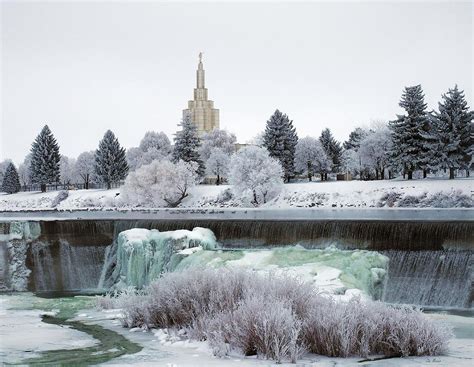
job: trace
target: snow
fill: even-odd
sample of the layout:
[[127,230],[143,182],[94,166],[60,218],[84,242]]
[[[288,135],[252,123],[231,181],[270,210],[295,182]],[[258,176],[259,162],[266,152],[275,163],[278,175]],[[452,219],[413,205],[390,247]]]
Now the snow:
[[[260,208],[279,208],[306,207],[329,208],[340,207],[365,208],[376,207],[383,195],[392,192],[399,193],[404,197],[408,195],[418,196],[427,193],[432,194],[438,192],[449,193],[458,192],[472,198],[474,194],[474,178],[468,178],[451,180],[430,178],[430,179],[409,181],[405,180],[355,181],[300,182],[283,185],[283,190],[276,198],[265,204]],[[77,210],[99,210],[130,209],[130,206],[124,206],[120,200],[120,189],[103,190],[99,189],[89,190],[71,190],[68,197],[59,203],[55,209],[60,211]],[[22,192],[9,195],[0,193],[0,211],[49,210],[54,210],[53,202],[60,191],[54,191],[46,193],[32,192]],[[199,185],[192,188],[188,197],[183,200],[181,207],[188,208],[223,208],[242,204],[235,198],[230,202],[216,199],[232,186],[226,185]],[[144,210],[148,207],[140,207],[139,210]]]

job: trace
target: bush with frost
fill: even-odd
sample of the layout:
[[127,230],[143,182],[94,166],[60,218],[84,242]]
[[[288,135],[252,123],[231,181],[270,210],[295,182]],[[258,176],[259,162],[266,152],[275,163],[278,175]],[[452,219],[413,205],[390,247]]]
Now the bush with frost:
[[230,165],[229,176],[229,182],[233,185],[233,189],[237,195],[248,199],[255,206],[265,203],[280,192],[283,184],[283,169],[279,161],[271,157],[266,149],[254,146],[248,146],[240,150],[232,156]]
[[119,295],[114,305],[120,304],[124,311],[123,325],[127,327],[166,328],[184,329],[188,338],[207,340],[216,355],[223,356],[233,351],[273,359],[278,362],[289,360],[294,362],[306,351],[324,355],[341,357],[356,356],[366,357],[370,355],[401,356],[436,355],[443,353],[451,336],[450,330],[428,319],[419,310],[404,306],[397,307],[371,301],[363,302],[356,298],[348,302],[338,302],[317,293],[312,284],[287,276],[272,274],[264,275],[241,269],[221,269],[217,270],[189,269],[184,272],[167,273],[148,287],[143,293]]
[[179,161],[175,163],[165,160],[156,160],[149,164],[142,166],[128,175],[124,185],[121,190],[123,203],[135,206],[162,207],[175,207],[179,205],[184,198],[188,196],[190,190],[197,182],[198,178],[196,172],[197,164],[193,162],[189,162]]

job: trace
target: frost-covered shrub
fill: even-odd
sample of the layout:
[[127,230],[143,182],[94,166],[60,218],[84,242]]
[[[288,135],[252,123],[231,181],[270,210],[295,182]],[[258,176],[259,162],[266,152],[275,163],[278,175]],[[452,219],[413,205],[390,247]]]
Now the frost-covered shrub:
[[377,205],[379,207],[386,207],[384,206],[392,207],[394,206],[401,196],[401,194],[393,191],[389,191],[391,192],[384,193],[380,199]]
[[207,340],[216,355],[223,356],[234,350],[247,355],[256,355],[280,362],[284,360],[296,361],[305,350],[328,356],[365,356],[377,354],[389,356],[434,355],[443,353],[451,336],[449,329],[426,318],[419,310],[403,306],[396,308],[379,302],[354,300],[347,302],[339,302],[318,294],[312,285],[291,277],[272,274],[264,275],[241,269],[224,269],[214,270],[195,269],[184,272],[168,273],[149,286],[143,294],[127,294],[117,299],[124,311],[124,325],[130,327],[172,327],[186,330],[186,336],[200,340]]
[[404,196],[403,198],[398,201],[398,206],[401,207],[419,207],[424,199],[426,199],[426,193],[424,193],[418,196],[410,195],[408,195]]
[[64,200],[69,196],[69,192],[66,190],[61,190],[56,196],[51,203],[52,207],[56,207]]
[[423,202],[423,206],[427,207],[446,208],[462,208],[460,207],[469,208],[474,207],[474,201],[472,198],[458,190],[454,190],[448,193],[442,192],[438,192],[431,195],[426,198]]
[[236,194],[247,198],[254,205],[259,205],[266,202],[278,194],[281,190],[283,183],[283,169],[279,161],[271,157],[266,149],[254,146],[249,146],[243,148],[233,155],[230,163],[229,180]]
[[174,207],[178,206],[184,198],[188,196],[189,189],[195,185],[197,181],[197,173],[196,175],[197,164],[193,162],[178,161],[177,163],[173,163],[167,160],[156,160],[149,164],[142,166],[128,175],[124,185],[121,190],[123,196],[122,199],[125,203],[135,206],[140,206],[163,207],[163,206]]

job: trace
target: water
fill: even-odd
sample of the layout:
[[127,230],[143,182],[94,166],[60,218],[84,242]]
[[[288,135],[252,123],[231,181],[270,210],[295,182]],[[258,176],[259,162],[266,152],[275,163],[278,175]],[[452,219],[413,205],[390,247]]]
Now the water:
[[383,253],[390,258],[388,276],[383,300],[392,303],[401,303],[444,307],[465,308],[471,308],[473,304],[473,280],[474,256],[472,251],[396,251],[392,250]]

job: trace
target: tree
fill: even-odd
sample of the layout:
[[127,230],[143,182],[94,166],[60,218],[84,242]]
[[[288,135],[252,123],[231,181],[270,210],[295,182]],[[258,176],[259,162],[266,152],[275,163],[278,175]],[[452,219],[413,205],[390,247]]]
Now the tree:
[[60,159],[60,179],[63,185],[69,185],[75,182],[76,181],[76,177],[75,166],[76,161],[74,158],[70,158],[66,156],[62,155]]
[[229,169],[230,159],[230,155],[221,148],[216,147],[211,149],[209,157],[206,162],[206,170],[207,174],[212,175],[217,175],[216,185],[220,184],[223,176],[227,176]]
[[223,153],[227,154],[229,156],[235,152],[236,136],[233,134],[226,131],[226,130],[215,129],[205,134],[201,137],[201,145],[199,150],[201,159],[205,162],[210,158],[211,152],[213,148],[217,148],[221,149]]
[[197,181],[197,163],[180,161],[173,163],[167,160],[156,160],[149,164],[142,166],[135,171],[129,174],[121,191],[123,198],[125,202],[133,205],[159,207],[165,206],[172,207],[178,206],[184,198],[188,196],[189,189],[193,187]]
[[278,159],[271,158],[267,149],[254,146],[249,146],[243,148],[234,154],[231,159],[229,175],[229,180],[236,194],[245,197],[249,197],[252,203],[257,206],[262,203],[266,203],[271,197],[277,194],[282,188],[284,172]]
[[306,172],[306,173],[310,182],[314,174],[318,172],[321,176],[321,180],[323,180],[326,173],[330,171],[331,167],[331,163],[324,150],[321,144],[317,139],[310,137],[299,139],[296,149],[295,156],[295,165],[297,170],[301,172]]
[[[340,169],[342,154],[342,149],[341,145],[333,136],[329,128],[325,128],[322,132],[319,140],[323,148],[330,160],[332,164],[332,169],[335,173]],[[325,177],[327,181],[327,173]]]
[[289,182],[290,178],[294,176],[294,163],[296,146],[298,139],[295,129],[293,126],[293,122],[289,120],[288,116],[277,109],[267,122],[263,139],[263,145],[269,152],[270,156],[279,160],[284,170],[284,178],[286,182]]
[[3,160],[5,161],[0,162],[0,182],[3,182],[3,178],[6,170],[12,161],[9,159]]
[[20,184],[18,173],[13,163],[10,162],[6,169],[3,177],[2,186],[1,190],[10,194],[19,192],[21,187]]
[[442,102],[439,103],[439,112],[433,112],[433,123],[435,127],[438,140],[438,149],[436,150],[440,155],[440,166],[449,170],[449,178],[453,179],[455,175],[455,170],[461,168],[466,169],[468,175],[470,165],[472,158],[472,148],[473,142],[471,132],[471,127],[474,116],[474,112],[470,111],[464,96],[464,92],[459,90],[457,84],[453,89],[449,89],[447,93],[442,95]]
[[195,162],[197,165],[197,173],[199,177],[203,177],[205,172],[204,164],[199,155],[199,149],[201,145],[201,142],[198,135],[197,126],[192,122],[190,114],[186,114],[183,118],[182,122],[178,125],[182,128],[175,135],[174,141],[175,143],[173,153],[173,161],[177,163],[180,159],[185,162]]
[[412,179],[413,171],[419,168],[423,169],[425,178],[429,161],[428,152],[434,148],[430,145],[433,137],[429,136],[430,130],[429,118],[425,110],[427,106],[424,101],[424,95],[420,84],[412,87],[406,87],[402,95],[399,106],[406,110],[406,115],[398,115],[397,120],[391,121],[390,126],[392,133],[393,148],[391,154],[393,160],[393,164],[408,175],[408,179]]
[[350,133],[349,138],[348,140],[343,143],[343,148],[346,150],[353,149],[351,150],[356,150],[360,147],[360,143],[362,139],[366,136],[366,132],[363,128],[357,127]]
[[31,149],[31,170],[33,183],[40,184],[42,193],[46,191],[46,185],[50,183],[55,183],[59,181],[60,175],[60,169],[59,164],[60,160],[59,147],[55,138],[47,125],[45,125],[42,130],[33,143]]
[[363,166],[375,171],[375,179],[385,179],[385,170],[389,163],[389,153],[391,149],[391,136],[390,131],[386,125],[386,124],[379,123],[372,128],[361,141],[359,151],[358,149],[359,156]]
[[74,171],[82,181],[85,189],[89,189],[90,182],[98,182],[97,178],[95,174],[95,158],[94,151],[87,152],[87,151],[80,154],[77,159],[75,163]]
[[139,147],[131,148],[127,150],[127,160],[130,170],[132,171],[143,165],[151,163],[154,160],[168,159],[172,150],[170,141],[165,133],[161,132],[148,131],[140,142]]
[[95,172],[100,179],[107,185],[107,189],[110,189],[112,184],[124,179],[127,175],[129,168],[125,156],[125,149],[121,147],[118,140],[111,130],[107,130],[103,138],[99,143],[99,146],[95,153]]
[[22,186],[26,187],[32,184],[31,160],[32,156],[30,152],[25,158],[23,162],[19,166],[18,171],[20,182]]

